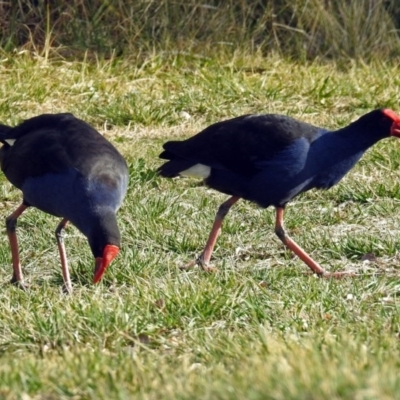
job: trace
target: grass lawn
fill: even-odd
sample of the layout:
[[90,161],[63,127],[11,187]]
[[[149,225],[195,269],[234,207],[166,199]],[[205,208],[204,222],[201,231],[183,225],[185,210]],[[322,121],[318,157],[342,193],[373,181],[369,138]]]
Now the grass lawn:
[[[308,275],[308,268],[285,248],[273,232],[274,213],[241,200],[228,214],[212,260],[220,272],[208,275],[197,268],[185,273],[177,267],[200,254],[219,204],[227,198],[191,179],[164,180],[154,174],[162,143],[171,138],[188,137],[213,122],[247,113],[283,113],[329,129],[342,126],[374,108],[389,107],[400,112],[400,68],[383,64],[301,65],[274,57],[239,57],[226,61],[183,55],[160,54],[140,60],[95,60],[88,62],[73,62],[22,52],[0,58],[0,122],[12,124],[41,113],[69,111],[92,124],[119,148],[130,164],[130,189],[118,216],[123,238],[122,251],[98,286],[91,285],[94,263],[85,238],[72,226],[67,229],[66,247],[74,286],[73,296],[61,294],[61,269],[54,234],[58,219],[31,208],[20,218],[17,230],[25,276],[31,290],[24,292],[8,284],[12,272],[10,251],[3,223],[0,248],[0,399],[281,399],[400,399],[400,232],[400,142],[389,138],[374,147],[339,185],[329,191],[312,191],[295,199],[287,208],[285,224],[291,236],[328,270],[353,270],[360,276],[342,280],[325,280]],[[0,211],[2,220],[18,206],[22,195],[0,176]]]

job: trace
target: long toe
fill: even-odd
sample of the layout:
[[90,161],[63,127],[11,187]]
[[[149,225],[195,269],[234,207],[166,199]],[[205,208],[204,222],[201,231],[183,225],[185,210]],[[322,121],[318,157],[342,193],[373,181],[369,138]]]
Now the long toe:
[[208,273],[215,273],[219,271],[216,267],[212,265],[207,264],[205,265],[201,265],[202,270]]
[[326,272],[321,276],[324,278],[329,278],[340,279],[349,278],[357,276],[357,274],[353,272],[347,271],[343,271],[341,272]]
[[188,263],[183,265],[180,265],[179,268],[181,270],[188,270],[194,267],[197,263],[197,259],[195,259]]

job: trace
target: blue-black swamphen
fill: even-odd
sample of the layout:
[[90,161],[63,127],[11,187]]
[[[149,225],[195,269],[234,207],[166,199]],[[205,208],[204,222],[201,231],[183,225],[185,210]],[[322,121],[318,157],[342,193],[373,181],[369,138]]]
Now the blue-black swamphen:
[[33,206],[45,212],[63,218],[55,231],[61,260],[65,291],[70,292],[72,288],[63,238],[63,230],[69,221],[73,224],[86,236],[95,259],[94,282],[99,282],[108,266],[118,253],[120,244],[120,234],[116,218],[116,213],[121,204],[126,193],[128,181],[128,172],[126,162],[116,148],[90,125],[68,113],[61,114],[44,114],[27,120],[15,127],[0,125],[0,140],[3,144],[0,153],[1,168],[8,180],[23,192],[23,203],[5,220],[12,253],[13,274],[12,282],[24,287],[16,234],[17,219],[27,207]]
[[321,276],[340,276],[345,273],[327,273],[298,245],[285,232],[283,221],[284,210],[288,202],[297,195],[313,188],[327,189],[339,182],[361,157],[367,149],[381,139],[391,136],[400,137],[400,117],[391,109],[379,109],[368,113],[346,127],[333,131],[314,126],[283,115],[268,114],[264,115],[246,115],[211,125],[191,138],[181,141],[170,141],[164,144],[164,150],[159,157],[168,161],[157,170],[163,177],[192,176],[203,178],[209,187],[232,196],[219,207],[213,226],[204,250],[198,258],[183,268],[188,268],[198,263],[204,270],[210,270],[209,262],[224,218],[231,207],[241,198],[252,201],[265,208],[272,205],[276,208],[275,232],[282,242],[307,264],[312,271]]

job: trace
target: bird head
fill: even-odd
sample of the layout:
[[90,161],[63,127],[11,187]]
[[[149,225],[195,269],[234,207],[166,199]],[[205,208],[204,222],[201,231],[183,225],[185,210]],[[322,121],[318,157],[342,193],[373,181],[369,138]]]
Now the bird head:
[[395,136],[400,138],[400,116],[397,115],[393,110],[389,109],[383,109],[381,113],[392,121],[392,122],[390,130],[390,134],[391,136]]

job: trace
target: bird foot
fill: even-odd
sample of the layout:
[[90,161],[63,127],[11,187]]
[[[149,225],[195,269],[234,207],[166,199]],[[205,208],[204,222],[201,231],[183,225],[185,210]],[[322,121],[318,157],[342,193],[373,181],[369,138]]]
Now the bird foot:
[[201,254],[197,259],[196,259],[186,264],[179,267],[180,270],[188,270],[195,266],[195,265],[199,265],[203,271],[210,273],[214,273],[219,271],[218,270],[217,268],[204,261]]
[[25,283],[21,280],[18,280],[13,277],[10,282],[12,284],[20,289],[24,291],[27,291],[29,289],[29,285]]
[[63,284],[62,288],[62,292],[65,294],[72,294],[73,290],[71,285]]

